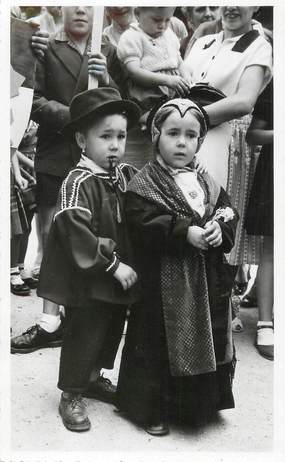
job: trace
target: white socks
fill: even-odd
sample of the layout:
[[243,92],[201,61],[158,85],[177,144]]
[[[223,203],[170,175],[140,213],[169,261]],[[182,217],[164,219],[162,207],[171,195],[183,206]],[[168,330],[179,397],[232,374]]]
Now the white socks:
[[52,333],[56,331],[59,327],[61,323],[61,320],[59,315],[51,315],[44,313],[43,313],[39,323],[40,327],[49,333]]
[[261,329],[257,329],[257,345],[263,345],[265,346],[274,345],[274,334],[273,323],[269,321],[270,322],[262,321],[258,321],[257,326],[257,328],[262,326],[262,328]]
[[19,268],[18,267],[14,267],[10,269],[10,281],[12,285],[22,285],[24,284],[23,280],[22,280],[20,275]]

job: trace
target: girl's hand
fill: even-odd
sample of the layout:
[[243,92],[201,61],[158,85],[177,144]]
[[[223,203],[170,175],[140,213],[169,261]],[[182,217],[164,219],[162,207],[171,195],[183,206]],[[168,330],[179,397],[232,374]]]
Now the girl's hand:
[[208,171],[206,167],[206,166],[202,160],[198,158],[196,158],[195,163],[195,168],[197,171],[197,172],[201,174],[208,173]]
[[104,84],[108,85],[109,83],[109,76],[107,70],[107,64],[106,57],[101,53],[88,53],[89,58],[88,61],[88,72],[98,79],[102,84]]
[[213,247],[219,247],[222,243],[222,235],[221,228],[218,222],[214,220],[214,221],[207,222],[205,225],[204,238],[207,243]]
[[168,75],[167,78],[166,82],[166,86],[175,90],[179,96],[187,96],[188,93],[190,89],[191,88],[189,83],[185,79],[180,76],[172,75]]
[[120,263],[118,267],[113,276],[119,281],[122,286],[124,290],[126,290],[130,288],[136,283],[137,279],[137,275],[135,271],[129,266],[128,265],[121,262]]
[[15,175],[15,182],[20,189],[21,190],[23,191],[24,190],[28,187],[28,180],[24,178],[20,175]]
[[208,243],[206,242],[204,237],[205,231],[204,229],[198,226],[190,226],[188,227],[187,238],[187,242],[195,247],[200,249],[203,250],[207,250],[208,248]]
[[43,60],[45,56],[45,53],[47,49],[48,39],[49,41],[49,36],[48,32],[44,32],[39,30],[34,33],[31,40],[31,44],[32,50],[38,59]]

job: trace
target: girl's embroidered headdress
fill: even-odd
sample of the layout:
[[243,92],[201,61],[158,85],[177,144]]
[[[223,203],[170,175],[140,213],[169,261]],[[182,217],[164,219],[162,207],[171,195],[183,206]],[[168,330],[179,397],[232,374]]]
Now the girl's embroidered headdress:
[[176,98],[171,100],[170,100],[161,105],[154,115],[151,124],[151,134],[153,143],[157,146],[161,132],[161,123],[159,123],[161,117],[160,117],[167,108],[173,108],[173,110],[177,110],[182,119],[189,110],[194,109],[200,116],[199,120],[201,128],[197,152],[200,148],[200,147],[204,140],[208,130],[207,119],[205,115],[205,111],[200,107],[196,103],[189,99]]

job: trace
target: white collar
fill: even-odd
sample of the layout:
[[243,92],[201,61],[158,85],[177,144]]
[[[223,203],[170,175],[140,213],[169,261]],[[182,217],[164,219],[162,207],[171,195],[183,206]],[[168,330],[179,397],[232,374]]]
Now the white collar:
[[81,155],[80,161],[78,162],[77,166],[80,167],[84,167],[89,169],[95,174],[100,174],[104,173],[105,174],[109,173],[108,170],[106,170],[99,166],[91,159],[84,155]]
[[172,176],[174,176],[180,173],[189,172],[195,173],[195,170],[194,172],[193,168],[187,166],[180,168],[181,167],[175,168],[171,167],[170,165],[166,163],[160,154],[157,154],[156,159],[162,167],[168,171]]

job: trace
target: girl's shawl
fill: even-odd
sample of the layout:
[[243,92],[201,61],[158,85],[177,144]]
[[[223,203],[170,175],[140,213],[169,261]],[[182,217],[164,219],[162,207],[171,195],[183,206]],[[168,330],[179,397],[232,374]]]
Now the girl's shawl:
[[[212,372],[216,370],[216,361],[212,330],[211,317],[209,302],[205,258],[205,252],[190,245],[183,257],[170,255],[166,252],[162,255],[161,266],[161,280],[162,300],[171,375],[176,376],[184,376]],[[192,210],[169,172],[156,161],[145,166],[133,179],[127,189],[159,206],[162,211],[166,211],[178,217],[192,218],[192,224],[203,227],[206,222],[211,218],[220,192],[220,188],[209,175],[198,175],[198,179],[204,191],[206,211],[205,215],[201,218],[198,213]]]

